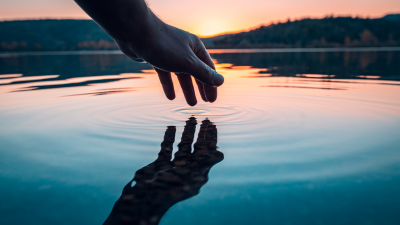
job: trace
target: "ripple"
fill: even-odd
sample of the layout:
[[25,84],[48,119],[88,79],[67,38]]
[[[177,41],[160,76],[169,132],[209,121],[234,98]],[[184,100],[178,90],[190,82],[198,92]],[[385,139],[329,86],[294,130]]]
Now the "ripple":
[[180,107],[173,110],[173,113],[187,115],[192,115],[196,116],[197,115],[218,117],[233,116],[241,113],[242,109],[238,107],[233,106],[229,106],[207,105],[199,105],[194,109],[191,107]]
[[[95,125],[99,131],[108,129],[107,133],[117,132],[115,137],[128,130],[133,131],[136,138],[146,139],[151,130],[163,129],[169,125],[181,125],[191,116],[195,116],[199,121],[208,118],[224,131],[223,135],[228,138],[245,141],[250,139],[254,140],[278,136],[293,135],[304,132],[314,132],[322,127],[328,130],[340,129],[340,123],[334,123],[335,120],[344,123],[351,121],[363,121],[369,118],[376,118],[380,120],[385,119],[376,117],[380,115],[390,115],[393,110],[398,113],[398,106],[391,110],[389,105],[383,102],[367,102],[357,99],[345,98],[345,99],[311,95],[269,95],[249,96],[249,101],[242,101],[237,104],[200,104],[194,107],[184,106],[184,103],[177,101],[160,104],[163,99],[156,97],[148,97],[144,100],[130,101],[123,100],[104,105],[97,104],[92,108],[81,109],[89,114],[85,117],[91,125]],[[366,122],[358,122],[361,124]]]
[[207,113],[207,111],[205,110],[201,110],[185,109],[178,109],[177,111],[180,113],[184,114],[195,115],[202,115]]
[[191,116],[195,116],[201,119],[209,118],[221,125],[227,124],[232,125],[254,124],[267,121],[272,119],[270,112],[267,111],[261,108],[249,107],[244,108],[230,105],[220,105],[216,104],[212,105],[199,105],[195,107],[176,107],[180,104],[134,104],[122,105],[117,104],[95,111],[91,117],[97,125],[102,126],[118,128],[124,128],[128,129],[139,126],[157,126],[174,123],[174,122],[179,123],[184,121]]
[[[36,132],[40,131],[45,136],[65,132],[65,137],[73,136],[73,140],[87,138],[93,143],[109,141],[118,146],[122,143],[139,151],[146,152],[149,147],[158,146],[166,126],[173,125],[183,130],[184,121],[194,115],[199,122],[207,117],[218,126],[218,145],[229,160],[224,161],[234,167],[253,165],[288,165],[294,162],[304,169],[292,171],[294,177],[307,176],[315,171],[318,175],[321,167],[327,167],[327,163],[331,163],[330,171],[339,171],[341,164],[330,159],[345,160],[352,160],[352,167],[346,167],[346,172],[363,170],[371,165],[370,161],[357,158],[360,154],[377,154],[383,164],[400,161],[400,158],[390,157],[391,150],[399,145],[391,137],[398,132],[400,106],[396,98],[391,99],[377,91],[377,98],[367,97],[361,88],[367,88],[369,84],[354,84],[358,87],[345,92],[331,92],[337,96],[322,95],[319,90],[305,90],[271,89],[261,88],[244,92],[225,92],[218,103],[197,105],[193,107],[186,106],[183,96],[179,96],[175,101],[166,101],[159,92],[143,90],[119,95],[101,95],[97,97],[89,97],[83,95],[67,98],[51,98],[37,102],[28,102],[7,106],[7,110],[0,111],[3,118],[2,126],[18,130],[32,129]],[[385,154],[374,152],[376,147],[388,149]],[[383,89],[398,90],[398,86],[392,85]],[[125,87],[129,85],[122,82],[120,86]],[[286,171],[278,174],[280,176],[286,175]],[[178,131],[176,139],[182,132]],[[58,95],[65,95],[64,91]],[[380,87],[379,83],[373,86]]]

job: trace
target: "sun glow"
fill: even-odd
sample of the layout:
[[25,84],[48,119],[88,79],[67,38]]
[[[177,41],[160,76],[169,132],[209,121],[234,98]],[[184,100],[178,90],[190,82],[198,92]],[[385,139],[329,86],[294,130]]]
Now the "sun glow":
[[234,30],[235,30],[236,27],[226,21],[219,19],[211,19],[207,20],[202,22],[202,23],[190,28],[190,32],[191,32],[198,35],[202,37],[213,36],[224,32],[228,32]]

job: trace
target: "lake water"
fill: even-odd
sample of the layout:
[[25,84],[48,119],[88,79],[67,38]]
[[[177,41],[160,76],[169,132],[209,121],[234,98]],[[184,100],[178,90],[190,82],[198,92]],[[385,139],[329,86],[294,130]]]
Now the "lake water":
[[[225,158],[209,165],[208,183],[201,177],[200,191],[177,200],[161,220],[161,225],[192,224],[384,224],[400,224],[400,50],[383,51],[293,52],[254,52],[211,51],[218,71],[225,76],[225,84],[219,88],[218,98],[215,103],[202,103],[198,93],[198,105],[191,107],[186,104],[179,86],[175,85],[177,96],[174,101],[166,100],[156,75],[148,65],[134,62],[118,52],[0,55],[0,224],[14,225],[27,224],[76,224],[101,224],[106,220],[124,188],[132,179],[136,171],[156,160],[168,125],[175,154],[188,118],[195,117],[198,124],[188,122],[184,143],[194,136],[195,142],[203,120],[208,124],[201,136],[215,145]],[[143,192],[169,193],[169,197],[186,192],[178,185],[193,188],[192,177],[185,176],[173,187],[166,180],[162,190],[148,189]],[[176,126],[175,139],[172,134],[171,126]]]

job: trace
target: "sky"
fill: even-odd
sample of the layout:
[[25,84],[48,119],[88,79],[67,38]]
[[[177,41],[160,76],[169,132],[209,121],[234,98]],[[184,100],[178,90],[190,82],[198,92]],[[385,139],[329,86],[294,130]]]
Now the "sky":
[[[375,18],[383,16],[390,13],[400,13],[400,0],[338,0],[332,1],[310,0],[277,0],[273,1],[265,0],[146,0],[152,9],[161,19],[169,24],[201,36],[210,36],[215,34],[247,30],[263,25],[267,25],[273,22],[281,22],[285,21],[289,18],[292,20],[306,17],[319,18],[329,15],[340,16],[354,16]],[[89,19],[85,12],[80,9],[73,0],[0,0],[0,20],[29,19],[36,19],[53,18],[62,19],[66,18],[81,19]]]

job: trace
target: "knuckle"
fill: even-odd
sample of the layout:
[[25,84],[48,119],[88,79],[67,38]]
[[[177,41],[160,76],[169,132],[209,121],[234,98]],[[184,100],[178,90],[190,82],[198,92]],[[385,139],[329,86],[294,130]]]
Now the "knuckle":
[[193,56],[189,56],[185,58],[183,64],[184,68],[184,72],[188,72],[192,70],[194,67],[195,69],[195,67],[197,63],[197,59]]
[[195,36],[195,46],[196,52],[204,53],[205,49],[205,47],[202,41],[199,37]]
[[197,44],[201,43],[201,39],[196,35],[192,34],[192,37],[196,44],[197,42]]

